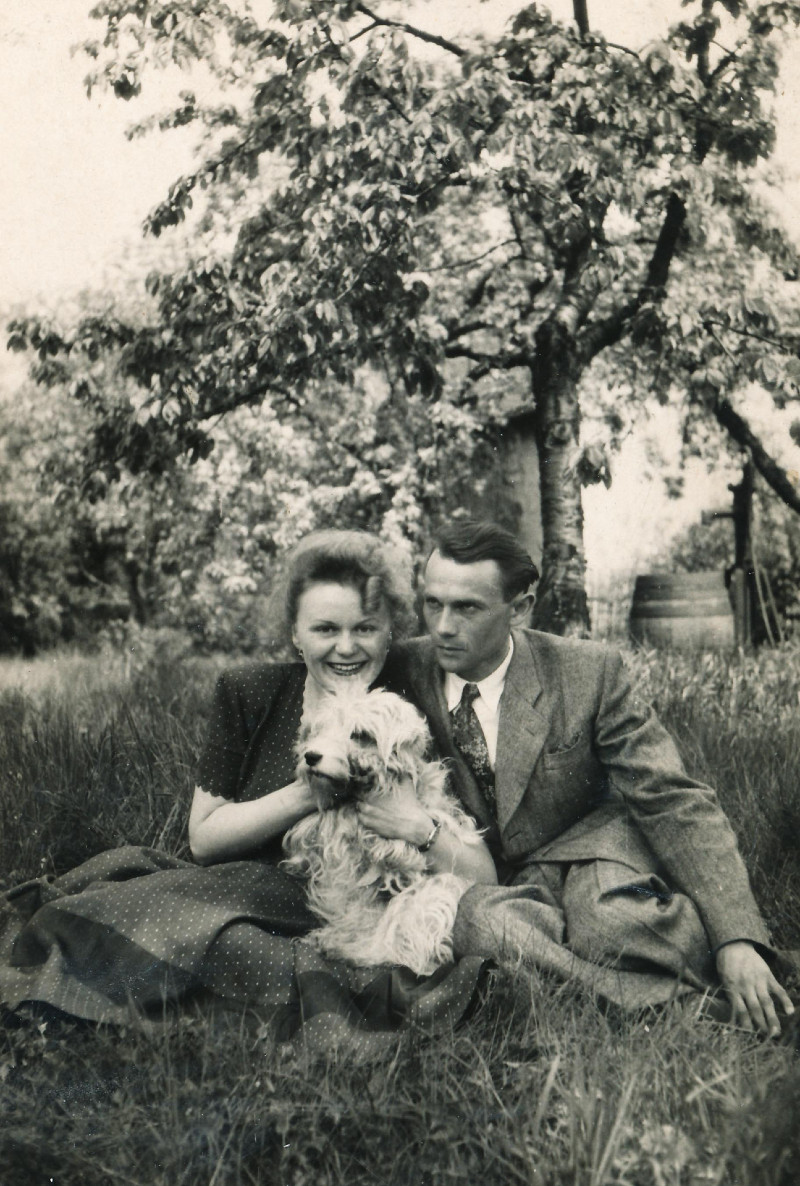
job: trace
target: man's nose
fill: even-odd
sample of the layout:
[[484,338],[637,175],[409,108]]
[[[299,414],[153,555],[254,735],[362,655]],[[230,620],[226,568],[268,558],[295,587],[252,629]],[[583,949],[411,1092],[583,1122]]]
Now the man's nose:
[[439,614],[435,624],[436,633],[442,636],[453,636],[456,632],[457,628],[455,617],[449,609],[443,608]]

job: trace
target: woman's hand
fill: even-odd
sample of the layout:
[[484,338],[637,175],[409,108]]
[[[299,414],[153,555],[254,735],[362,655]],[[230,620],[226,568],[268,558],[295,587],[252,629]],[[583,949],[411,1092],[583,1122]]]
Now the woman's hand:
[[195,861],[200,864],[208,864],[245,857],[262,847],[269,841],[282,834],[297,821],[318,808],[313,795],[305,780],[296,780],[280,789],[255,800],[237,803],[207,792],[201,787],[195,788],[188,828],[190,848]]

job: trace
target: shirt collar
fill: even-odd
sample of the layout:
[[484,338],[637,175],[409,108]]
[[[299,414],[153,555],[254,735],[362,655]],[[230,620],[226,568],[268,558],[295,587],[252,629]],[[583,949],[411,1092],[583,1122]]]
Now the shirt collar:
[[445,673],[445,681],[444,690],[448,711],[452,711],[460,702],[464,687],[467,682],[475,682],[481,697],[493,712],[497,712],[505,681],[507,671],[513,655],[514,647],[513,640],[510,636],[508,652],[499,666],[481,681],[467,681],[452,672]]

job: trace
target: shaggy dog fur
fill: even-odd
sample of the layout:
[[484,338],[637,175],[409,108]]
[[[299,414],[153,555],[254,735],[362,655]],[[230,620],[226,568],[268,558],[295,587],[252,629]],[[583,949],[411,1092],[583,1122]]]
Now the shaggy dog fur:
[[363,966],[386,964],[404,965],[422,976],[453,960],[452,929],[458,903],[470,882],[451,873],[430,873],[425,855],[409,842],[385,839],[361,824],[355,804],[361,796],[395,796],[400,779],[410,779],[421,805],[449,832],[472,844],[480,842],[476,826],[446,791],[446,773],[442,765],[425,759],[430,737],[425,721],[413,706],[390,692],[378,691],[329,697],[311,721],[304,722],[298,743],[298,777],[308,779],[321,809],[296,823],[284,836],[285,869],[306,879],[309,905],[324,925],[307,937],[325,954]]

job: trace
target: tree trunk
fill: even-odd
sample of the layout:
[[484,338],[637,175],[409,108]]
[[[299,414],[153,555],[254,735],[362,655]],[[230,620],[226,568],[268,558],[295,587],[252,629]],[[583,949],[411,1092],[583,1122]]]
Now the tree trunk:
[[539,460],[542,536],[542,576],[537,592],[533,623],[536,628],[560,635],[587,636],[590,624],[585,587],[586,570],[580,481],[574,467],[580,432],[580,409],[577,392],[580,371],[573,338],[566,327],[554,319],[545,323],[537,334],[537,353],[532,375],[534,410],[522,419],[529,419],[537,444]]
[[504,516],[499,513],[500,506],[507,508],[510,500],[514,523],[509,524],[537,566],[541,569],[542,551],[541,502],[538,447],[532,415],[514,418],[504,426],[500,435],[502,441],[501,464],[503,479],[501,496],[495,496],[495,506],[481,508],[487,516],[502,523]]

